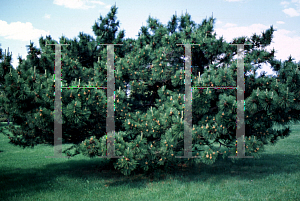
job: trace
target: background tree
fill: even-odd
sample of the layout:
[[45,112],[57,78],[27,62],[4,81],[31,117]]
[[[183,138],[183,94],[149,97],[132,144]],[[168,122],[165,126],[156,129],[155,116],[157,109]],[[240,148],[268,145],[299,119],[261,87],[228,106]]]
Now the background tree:
[[[174,16],[166,27],[157,20],[149,17],[147,26],[142,27],[137,40],[129,39],[124,40],[124,31],[119,32],[118,38],[114,38],[118,25],[115,21],[116,9],[115,5],[105,19],[100,16],[101,23],[92,26],[97,40],[83,34],[79,35],[80,40],[66,40],[69,46],[63,47],[62,80],[72,86],[78,86],[78,81],[74,78],[80,78],[82,85],[87,86],[90,81],[99,86],[106,86],[107,58],[106,46],[96,47],[100,43],[121,43],[125,45],[115,48],[115,72],[116,80],[115,119],[116,123],[115,143],[116,155],[125,157],[120,159],[107,159],[124,174],[129,174],[138,170],[151,171],[157,168],[168,168],[172,164],[179,162],[212,164],[221,154],[224,158],[235,154],[236,128],[236,89],[193,89],[193,155],[201,156],[201,159],[178,159],[174,156],[183,156],[184,138],[183,114],[184,106],[184,61],[181,57],[184,53],[184,48],[175,44],[190,43],[201,45],[192,47],[192,86],[236,86],[236,76],[237,62],[233,57],[237,54],[236,47],[230,45],[222,38],[218,39],[212,34],[215,18],[206,19],[198,25],[191,21],[191,17],[187,14],[180,17]],[[283,63],[274,59],[274,49],[271,53],[259,49],[263,44],[270,45],[274,31],[272,26],[260,36],[254,35],[250,38],[243,37],[235,38],[231,43],[240,44],[251,42],[254,46],[245,46],[245,93],[246,155],[252,155],[257,158],[267,144],[275,144],[279,137],[284,138],[290,134],[289,128],[277,131],[272,129],[274,122],[283,125],[292,120],[299,120],[300,81],[299,72],[291,58]],[[14,116],[24,132],[9,138],[13,144],[25,147],[39,143],[53,143],[53,115],[53,94],[54,90],[52,78],[49,72],[53,72],[54,46],[43,47],[44,42],[42,38],[40,42],[42,57],[37,59],[32,52],[20,67],[23,76],[18,80],[16,71],[5,75],[5,92],[8,97],[0,99],[4,104],[16,100],[16,89],[10,84],[25,81],[27,91],[17,97],[27,97],[27,101],[23,101],[22,107],[32,111],[31,116],[14,105],[4,110]],[[71,138],[70,142],[75,144],[64,152],[71,157],[81,153],[90,157],[106,155],[106,133],[105,122],[106,114],[105,105],[106,101],[105,90],[68,89],[62,93],[64,139]],[[262,75],[256,77],[256,71],[262,62],[269,62],[274,70],[278,72],[278,78]],[[32,66],[37,66],[36,75],[44,75],[44,69],[49,68],[47,79],[43,76],[32,79],[33,73]],[[124,92],[128,83],[132,86],[129,100]],[[227,151],[221,153],[219,148],[213,147],[214,142],[226,147]],[[35,96],[43,97],[43,101],[35,101]],[[48,44],[56,42],[47,37]],[[34,122],[28,126],[23,121]],[[39,118],[41,112],[41,119],[34,121],[34,117]],[[60,38],[60,44],[64,43],[64,38]],[[24,131],[34,136],[28,137]],[[39,88],[42,83],[46,88]],[[44,111],[34,111],[40,108]],[[251,71],[254,75],[247,75]]]
[[[53,79],[55,52],[55,46],[45,46],[46,44],[58,44],[48,35],[45,40],[42,36],[39,41],[40,45],[40,49],[36,48],[32,42],[27,46],[28,50],[28,55],[26,60],[20,59],[20,64],[15,71],[12,66],[4,68],[5,72],[3,74],[4,79],[3,84],[3,88],[5,92],[6,98],[1,98],[1,102],[5,107],[1,110],[9,117],[13,118],[15,123],[21,126],[21,131],[14,127],[10,127],[10,131],[14,134],[9,137],[11,143],[24,147],[30,146],[33,147],[37,144],[44,143],[48,143],[53,145],[54,107],[54,89]],[[97,136],[103,136],[106,132],[105,118],[106,114],[106,92],[102,89],[86,89],[79,88],[75,89],[63,89],[62,96],[63,114],[63,142],[67,141],[75,144],[81,142],[89,136],[93,134]],[[99,48],[96,41],[90,36],[80,33],[79,39],[69,40],[64,37],[60,38],[60,44],[68,43],[71,46],[62,46],[62,78],[64,86],[78,86],[81,78],[80,86],[106,86],[106,47],[101,46]],[[101,22],[101,27],[104,26],[109,29],[113,29],[115,25],[106,20],[105,22]],[[114,43],[122,40],[124,33],[120,32],[117,38],[113,40]],[[97,38],[98,41],[102,37],[106,38],[106,34]],[[116,9],[112,6],[112,13]],[[96,83],[93,77],[98,78]],[[92,83],[91,85],[88,80]]]
[[[12,67],[10,63],[11,63],[12,56],[12,52],[10,55],[9,53],[9,49],[8,49],[6,54],[6,49],[5,52],[0,48],[0,82],[0,97],[4,97],[4,84],[3,86],[4,80],[4,74],[10,71],[10,67]],[[4,113],[0,113],[0,122],[7,121],[9,124],[9,120],[3,116],[5,116],[5,114]],[[1,105],[0,109],[4,108]]]
[[[7,119],[3,118],[3,115],[5,114],[1,113],[0,116],[0,122],[4,121],[5,120]],[[3,55],[1,47],[0,49],[0,60],[4,59],[3,58]],[[1,89],[0,93],[0,97],[4,97],[3,91]],[[5,79],[1,77],[1,81],[2,81]],[[1,65],[3,65],[3,60],[0,64]],[[2,71],[3,71],[3,67],[1,68],[0,69]],[[1,110],[2,108],[3,107],[0,108]]]

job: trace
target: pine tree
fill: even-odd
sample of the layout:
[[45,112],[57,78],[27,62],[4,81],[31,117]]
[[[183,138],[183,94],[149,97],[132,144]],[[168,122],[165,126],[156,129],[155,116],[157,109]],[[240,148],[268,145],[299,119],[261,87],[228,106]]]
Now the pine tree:
[[[3,71],[3,90],[7,98],[1,98],[1,105],[4,105],[1,111],[5,112],[6,116],[14,119],[14,122],[22,127],[22,133],[14,127],[9,127],[13,135],[9,135],[10,143],[20,146],[24,148],[29,146],[33,147],[37,144],[44,143],[54,145],[53,135],[54,115],[54,92],[55,90],[53,82],[54,74],[55,46],[50,44],[59,44],[48,35],[45,40],[42,36],[39,41],[40,49],[36,48],[32,42],[28,45],[28,55],[26,60],[19,59],[20,63],[16,71],[11,67],[8,59],[1,63]],[[69,40],[64,37],[60,37],[60,44],[71,44],[68,46],[62,46],[62,77],[63,87],[72,86],[93,86],[106,87],[107,70],[106,59],[106,47],[99,46],[97,41],[108,40],[113,43],[122,43],[124,35],[124,31],[119,33],[117,37],[112,37],[110,32],[108,36],[106,29],[96,33],[97,39],[95,40],[90,36],[83,33],[79,33],[79,39]],[[106,134],[105,115],[106,117],[106,92],[104,89],[84,88],[64,88],[62,93],[63,143],[67,142],[77,144],[93,135],[99,138]],[[114,20],[109,12],[109,19],[106,18],[100,22],[99,27],[105,27],[110,30],[115,30],[119,23],[112,23]],[[116,122],[117,128],[121,127],[122,118],[116,117]],[[116,53],[116,58],[121,57],[124,51],[119,49],[120,55]],[[115,5],[110,12],[114,13],[116,10]],[[97,29],[98,24],[94,24],[94,29]]]
[[[1,113],[0,116],[0,122],[4,121],[5,120],[7,119],[3,118],[4,114],[5,113]],[[0,58],[2,61],[3,55],[2,50],[0,47]],[[4,97],[3,91],[1,89],[0,93],[0,97]],[[1,67],[0,70],[1,72],[3,69],[3,67]],[[1,62],[0,65],[3,65],[3,62]],[[1,80],[5,79],[1,77]],[[1,110],[2,108],[3,107],[0,108]]]
[[[0,68],[0,87],[0,97],[5,97],[4,90],[4,84],[3,86],[4,80],[4,74],[10,71],[9,69],[12,68],[12,65],[10,64],[12,59],[12,54],[13,53],[9,54],[9,47],[7,52],[6,54],[6,49],[4,53],[0,47],[0,61],[1,59]],[[5,121],[9,124],[9,120],[6,115],[6,113],[0,113],[0,122]],[[3,109],[2,104],[0,109]]]
[[[9,125],[9,123],[8,119],[3,116],[5,116],[4,113],[1,113],[0,116],[0,122],[7,122]],[[2,98],[4,98],[4,93],[2,92],[0,96]],[[0,108],[3,109],[3,107]]]
[[[184,60],[180,58],[184,53],[184,48],[175,44],[200,44],[200,46],[192,46],[192,86],[236,86],[237,70],[237,61],[232,58],[237,54],[236,47],[212,35],[214,18],[206,19],[197,26],[191,19],[191,15],[185,14],[178,19],[175,14],[166,27],[157,20],[149,17],[147,26],[142,27],[137,40],[124,38],[124,31],[120,31],[116,38],[118,22],[115,22],[117,7],[113,6],[105,19],[100,16],[101,23],[93,26],[96,39],[82,33],[79,34],[79,41],[60,38],[60,44],[71,44],[62,48],[62,79],[65,86],[78,86],[80,81],[80,86],[106,86],[107,60],[107,46],[97,46],[97,44],[124,44],[115,48],[114,64],[115,68],[115,156],[125,156],[119,159],[108,159],[115,168],[127,175],[139,170],[152,171],[157,168],[167,168],[182,161],[188,164],[200,163],[213,164],[220,154],[223,158],[234,155],[236,151],[236,89],[209,89],[193,88],[192,93],[192,120],[193,156],[202,156],[195,159],[179,159],[174,156],[183,156],[184,140],[184,127],[185,81]],[[274,144],[281,138],[287,137],[290,133],[289,128],[277,131],[272,129],[274,123],[284,125],[293,120],[299,120],[300,82],[299,71],[291,58],[283,63],[274,59],[274,49],[271,53],[258,49],[262,44],[270,45],[274,31],[272,26],[260,36],[254,35],[250,38],[242,37],[233,39],[232,44],[244,44],[250,42],[253,46],[245,45],[246,54],[244,59],[245,69],[245,153],[256,158],[263,152],[265,145]],[[14,131],[14,136],[9,136],[13,144],[25,147],[43,143],[53,144],[53,97],[54,46],[45,46],[45,42],[52,44],[58,43],[49,37],[40,39],[41,50],[29,45],[30,53],[16,71],[4,73],[4,86],[6,98],[0,98],[0,104],[14,103],[2,111],[7,112],[22,129],[21,134]],[[63,139],[75,144],[63,152],[69,156],[81,154],[91,157],[107,155],[107,144],[105,123],[106,113],[106,92],[101,89],[87,89],[76,88],[62,90],[63,124]],[[257,77],[256,72],[260,64],[268,61],[278,73],[278,78],[268,77],[263,74]],[[227,152],[223,152],[213,146],[213,142],[227,148]],[[125,92],[128,82],[131,87],[130,99],[126,96]],[[24,87],[24,91],[17,91],[18,87]],[[42,58],[37,57],[39,50]],[[254,75],[247,75],[251,70]]]
[[[114,166],[124,174],[129,174],[139,169],[146,171],[152,171],[157,168],[166,168],[181,161],[174,156],[182,156],[184,144],[183,130],[184,79],[183,62],[179,57],[185,53],[174,44],[185,43],[200,44],[200,48],[194,45],[192,50],[193,74],[193,81],[192,86],[236,86],[237,61],[232,59],[237,54],[236,47],[232,46],[221,39],[216,40],[215,35],[212,35],[214,19],[205,20],[197,27],[190,20],[190,16],[187,14],[181,17],[177,33],[177,19],[174,15],[166,28],[155,19],[149,17],[147,27],[143,26],[136,41],[129,41],[132,45],[126,56],[115,63],[115,68],[122,73],[124,81],[130,76],[131,95],[129,100],[123,100],[124,96],[115,98],[121,103],[116,105],[116,113],[121,112],[125,101],[129,101],[128,106],[131,112],[125,113],[124,131],[116,133],[115,140],[116,156],[125,156],[121,159],[112,159]],[[245,76],[245,127],[245,153],[258,159],[266,144],[274,144],[281,138],[289,136],[290,132],[288,127],[279,131],[271,129],[274,123],[285,125],[292,120],[299,120],[299,74],[295,64],[290,60],[282,63],[274,59],[274,50],[270,53],[258,48],[270,44],[274,30],[272,26],[260,36],[255,35],[251,38],[242,37],[233,39],[232,44],[246,44],[250,42],[255,46],[244,46],[248,54],[244,57],[245,73],[253,71],[253,75]],[[202,162],[208,164],[213,164],[219,155],[226,157],[234,155],[236,151],[236,89],[201,89],[194,88],[193,93],[193,154],[202,158],[182,160],[189,164]],[[258,78],[255,71],[265,62],[269,62],[274,70],[278,71],[278,78],[267,77],[263,72]],[[75,150],[89,155],[87,147],[94,143],[98,145],[98,139],[86,141]],[[100,156],[105,154],[106,139],[104,135],[99,141]],[[220,150],[221,146],[226,147],[227,151],[221,153]],[[220,148],[213,147],[213,143],[219,143]],[[116,73],[117,79],[123,79]],[[153,31],[152,36],[148,30]],[[225,57],[219,56],[225,53]]]

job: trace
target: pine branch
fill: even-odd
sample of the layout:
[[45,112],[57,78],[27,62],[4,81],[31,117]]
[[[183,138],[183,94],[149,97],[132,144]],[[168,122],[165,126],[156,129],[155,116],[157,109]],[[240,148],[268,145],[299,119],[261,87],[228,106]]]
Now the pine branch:
[[263,109],[262,109],[258,111],[251,115],[255,116],[255,115],[260,113],[261,112],[267,112]]
[[220,151],[221,145],[222,145],[228,148],[234,147],[232,146],[228,146],[222,143],[221,143],[219,139],[217,139],[217,141],[220,145],[219,149]]
[[218,109],[218,106],[214,106],[216,107],[211,108],[209,113],[210,113]]

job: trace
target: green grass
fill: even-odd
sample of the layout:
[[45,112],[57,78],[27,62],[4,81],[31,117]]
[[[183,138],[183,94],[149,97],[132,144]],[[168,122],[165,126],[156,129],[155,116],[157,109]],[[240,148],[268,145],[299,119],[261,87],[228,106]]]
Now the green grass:
[[[191,168],[179,169],[175,172],[169,173],[156,173],[154,177],[139,175],[129,177],[112,170],[107,170],[104,160],[96,158],[92,159],[79,155],[71,159],[55,158],[45,158],[45,156],[53,156],[53,148],[45,145],[39,145],[33,149],[22,149],[9,144],[4,135],[0,133],[0,200],[7,200],[11,201],[18,200],[96,200],[100,201],[127,200],[176,200],[180,201],[195,200],[231,200],[300,200],[300,124],[293,124],[291,136],[278,142],[275,146],[267,146],[266,151],[260,159],[244,159],[233,164],[228,160],[221,159],[211,166],[202,164]],[[70,144],[64,144],[63,149],[70,147]]]

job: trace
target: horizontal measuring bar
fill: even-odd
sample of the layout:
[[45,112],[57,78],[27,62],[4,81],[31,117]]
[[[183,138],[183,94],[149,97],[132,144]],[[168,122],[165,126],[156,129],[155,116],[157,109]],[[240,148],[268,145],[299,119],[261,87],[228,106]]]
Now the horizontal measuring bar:
[[[238,88],[235,86],[231,87],[190,87],[193,88],[199,88],[197,89],[207,88],[222,89],[229,89]],[[60,87],[63,88],[105,88],[105,89],[108,87]]]
[[226,89],[227,88],[233,89],[234,88],[238,88],[235,86],[231,87],[190,87],[193,88],[201,88],[199,89],[206,88],[212,88],[217,89],[222,88]]
[[107,87],[60,87],[63,88],[103,88],[107,89]]

